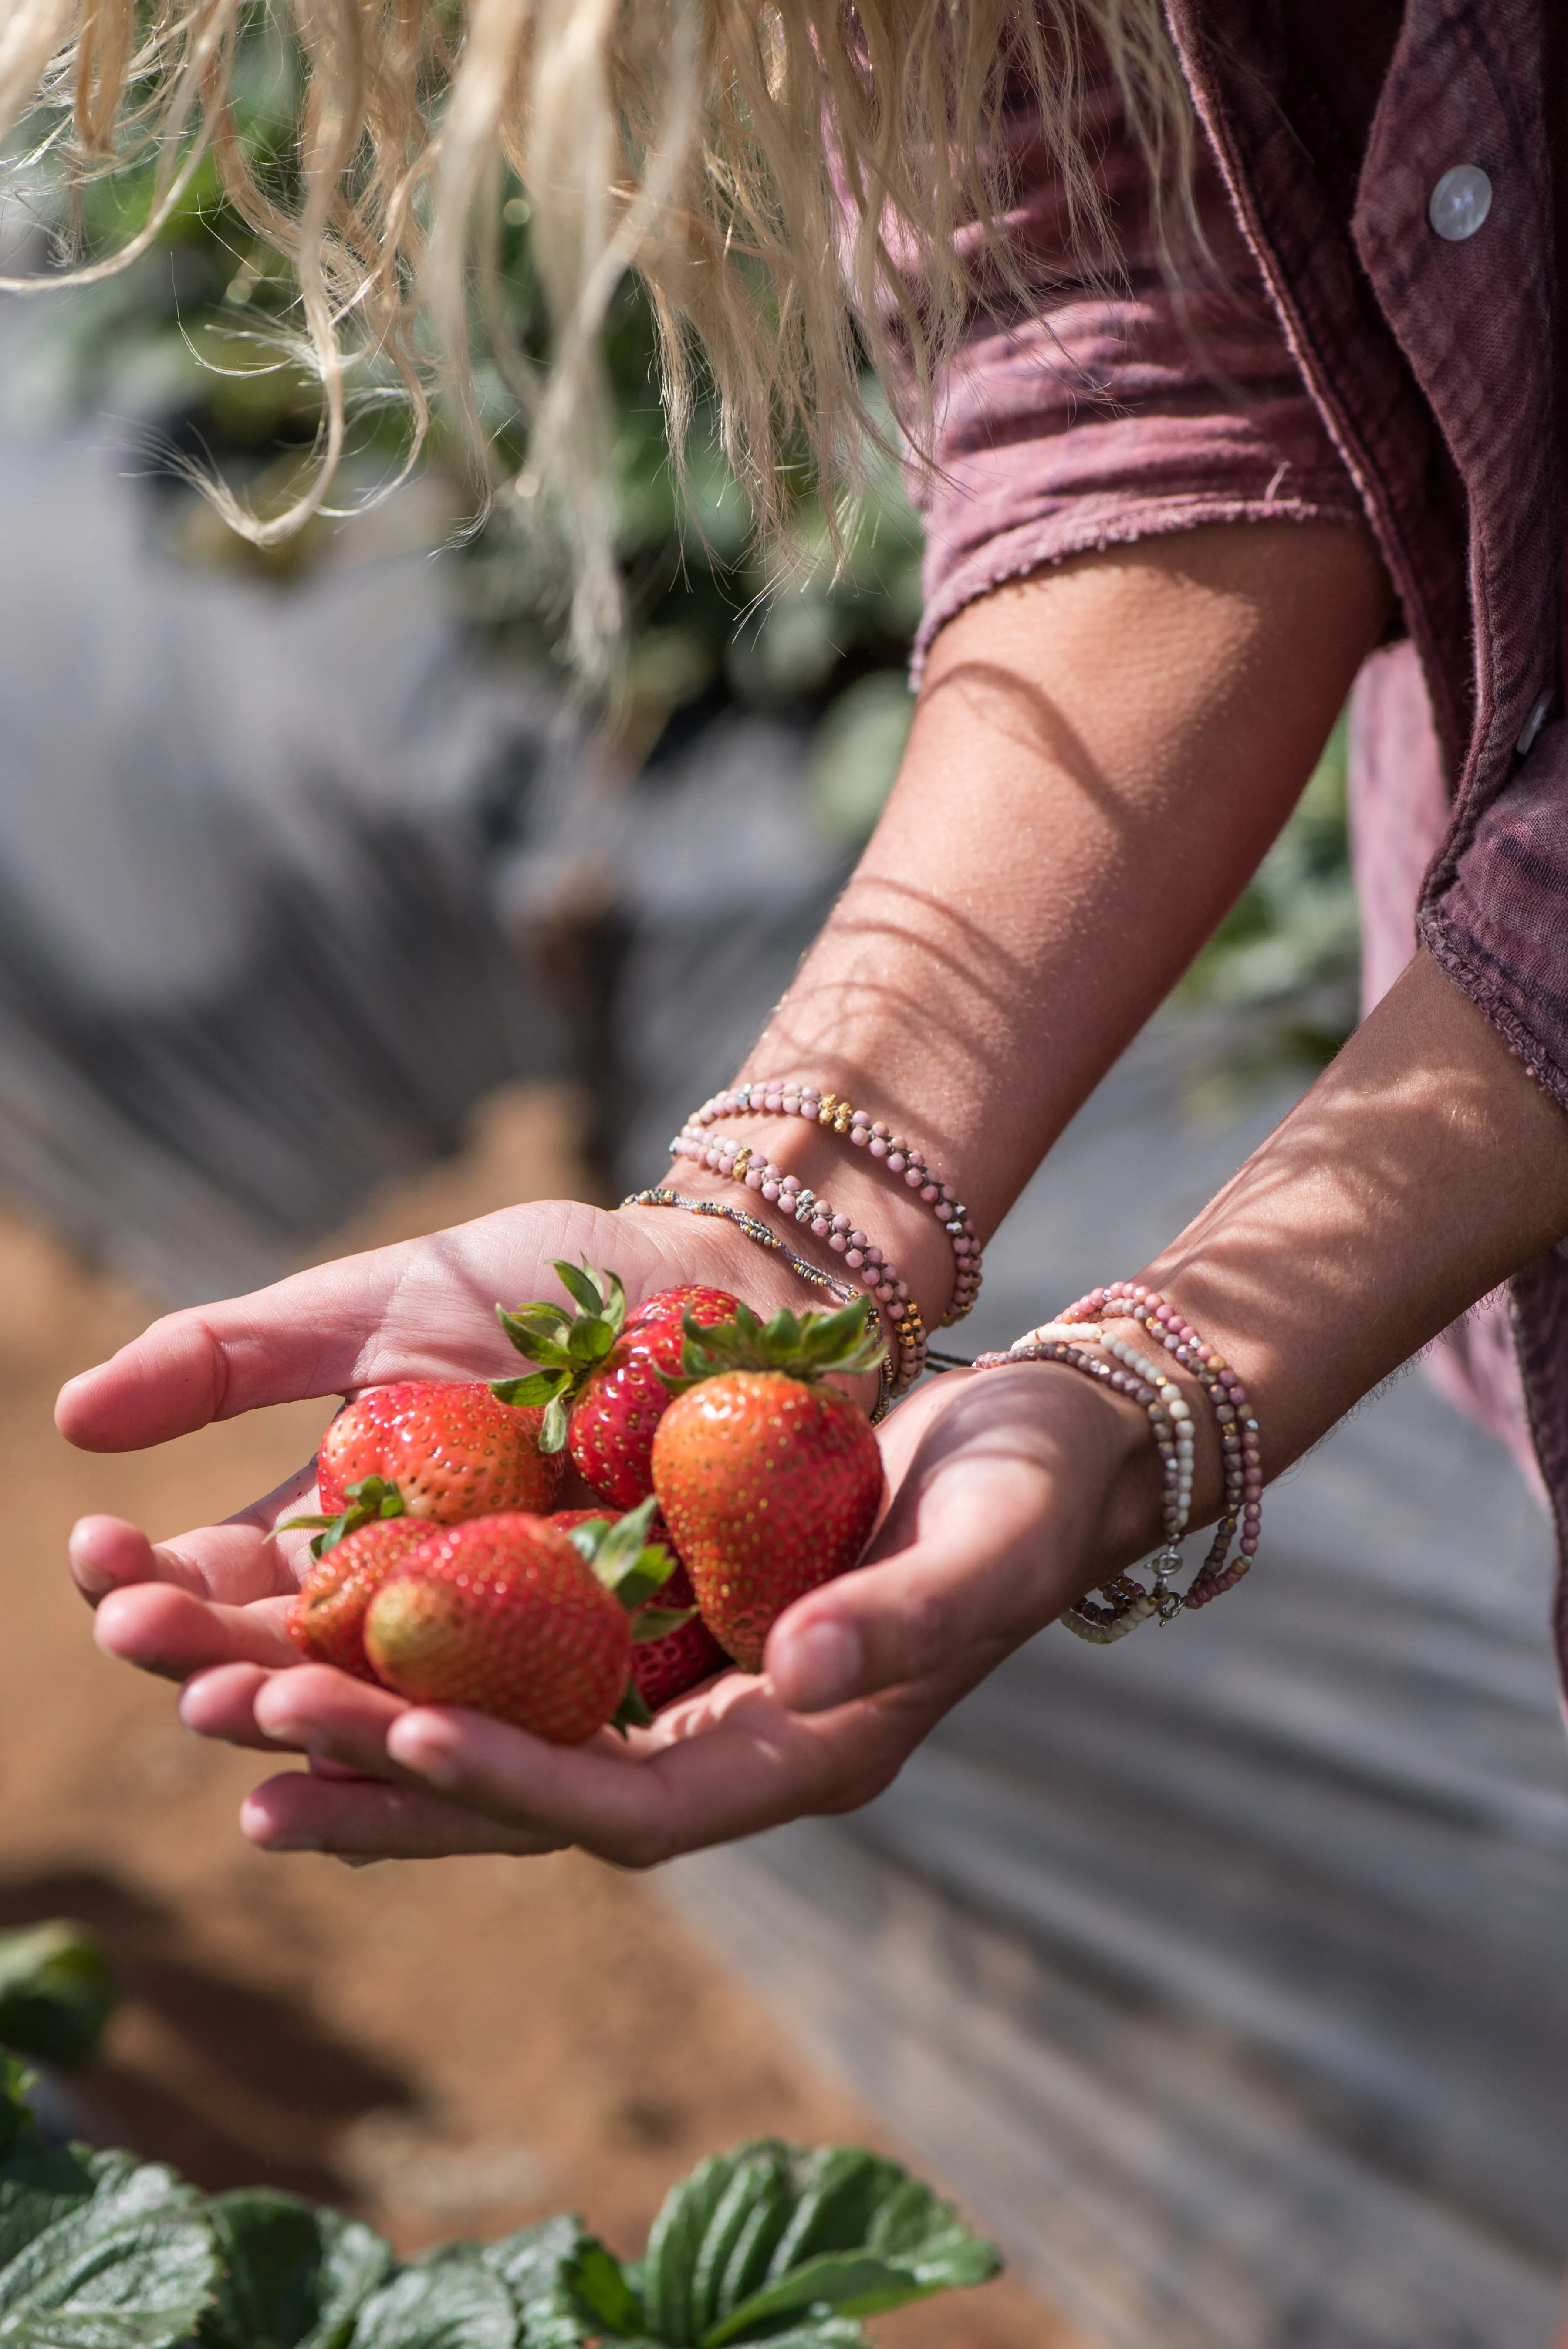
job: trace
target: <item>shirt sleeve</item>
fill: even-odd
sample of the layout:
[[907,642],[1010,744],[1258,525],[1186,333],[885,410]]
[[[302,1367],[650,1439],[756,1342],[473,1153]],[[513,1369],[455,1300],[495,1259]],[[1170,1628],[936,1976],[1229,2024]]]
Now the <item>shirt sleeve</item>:
[[1361,502],[1305,386],[1207,149],[1201,155],[1195,201],[1206,253],[1173,214],[1163,260],[1145,169],[1108,73],[1089,85],[1088,126],[1119,258],[1098,281],[1071,261],[1063,194],[1028,106],[1011,117],[1015,200],[1000,225],[1032,300],[985,278],[975,233],[976,292],[965,336],[940,388],[929,463],[911,471],[926,526],[923,613],[913,657],[916,676],[934,634],[965,605],[998,585],[1074,554],[1209,523],[1246,520],[1363,522]]

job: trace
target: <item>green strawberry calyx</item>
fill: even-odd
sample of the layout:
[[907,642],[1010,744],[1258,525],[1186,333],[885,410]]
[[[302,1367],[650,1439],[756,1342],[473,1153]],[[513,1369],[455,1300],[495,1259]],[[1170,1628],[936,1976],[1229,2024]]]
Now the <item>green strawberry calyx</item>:
[[539,1444],[545,1453],[557,1453],[565,1446],[571,1406],[585,1382],[611,1351],[622,1334],[627,1314],[624,1284],[613,1271],[593,1272],[583,1258],[581,1267],[553,1259],[552,1268],[577,1309],[572,1313],[548,1302],[534,1301],[510,1311],[497,1304],[497,1316],[511,1342],[535,1369],[523,1376],[490,1381],[491,1392],[505,1404],[545,1409]]
[[302,1515],[284,1521],[279,1531],[319,1527],[310,1545],[311,1556],[318,1560],[347,1536],[374,1521],[399,1517],[405,1514],[405,1504],[397,1487],[377,1475],[345,1487],[345,1496],[348,1506],[336,1515]]
[[[568,1537],[598,1578],[630,1614],[633,1640],[641,1643],[662,1638],[692,1619],[696,1609],[660,1609],[647,1603],[675,1571],[676,1560],[667,1547],[646,1539],[658,1504],[653,1495],[617,1520],[593,1517],[571,1529]],[[634,1680],[629,1678],[622,1701],[609,1724],[624,1735],[628,1728],[648,1726],[654,1718]]]
[[679,1394],[709,1379],[735,1371],[777,1371],[810,1384],[830,1374],[857,1374],[875,1370],[887,1354],[884,1342],[873,1331],[873,1307],[868,1297],[830,1313],[810,1310],[799,1314],[782,1309],[765,1324],[745,1303],[738,1305],[733,1319],[706,1326],[697,1326],[689,1311],[684,1316],[682,1365],[679,1373],[659,1373],[672,1394]]
[[689,1619],[695,1609],[652,1609],[647,1603],[676,1570],[676,1557],[664,1545],[646,1538],[657,1506],[656,1497],[650,1495],[640,1506],[614,1521],[608,1516],[590,1518],[570,1531],[568,1537],[601,1581],[633,1619],[633,1638],[639,1641],[658,1638]]

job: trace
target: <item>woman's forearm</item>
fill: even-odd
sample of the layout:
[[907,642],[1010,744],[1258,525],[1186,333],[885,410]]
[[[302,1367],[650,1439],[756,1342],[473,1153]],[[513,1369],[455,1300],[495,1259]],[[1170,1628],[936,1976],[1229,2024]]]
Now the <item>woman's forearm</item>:
[[1275,1475],[1322,1436],[1353,1404],[1501,1280],[1568,1232],[1568,1121],[1532,1080],[1487,1019],[1421,952],[1286,1121],[1142,1278],[1171,1294],[1194,1324],[1237,1364],[1258,1407],[1266,1475]]
[[[1079,558],[985,597],[949,624],[934,646],[899,785],[861,865],[747,1065],[746,1075],[808,1075],[908,1133],[955,1185],[987,1237],[1072,1114],[1159,1002],[1244,885],[1297,796],[1387,609],[1387,586],[1370,542],[1348,528],[1283,523],[1207,527]],[[946,1304],[952,1268],[943,1234],[856,1154],[793,1123],[757,1133],[769,1154],[862,1222],[900,1266],[932,1322]]]

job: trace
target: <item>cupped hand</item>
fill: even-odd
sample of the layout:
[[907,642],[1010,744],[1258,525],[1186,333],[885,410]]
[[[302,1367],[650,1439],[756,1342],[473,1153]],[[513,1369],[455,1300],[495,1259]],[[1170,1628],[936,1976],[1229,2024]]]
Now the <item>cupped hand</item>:
[[564,1750],[459,1708],[416,1707],[322,1666],[270,1671],[265,1656],[235,1657],[191,1682],[181,1702],[182,1719],[198,1733],[297,1750],[312,1768],[268,1780],[245,1803],[244,1832],[269,1849],[325,1849],[350,1858],[486,1851],[531,1853],[574,1843],[620,1865],[640,1867],[802,1816],[853,1809],[883,1789],[943,1713],[1008,1653],[1104,1573],[1109,1503],[1143,1439],[1138,1415],[1063,1370],[1027,1365],[980,1374],[951,1374],[903,1404],[882,1433],[894,1496],[865,1564],[799,1601],[773,1627],[761,1677],[730,1672],[662,1713],[650,1731]]
[[[572,1202],[545,1202],[507,1210],[425,1238],[348,1257],[294,1276],[249,1297],[170,1314],[62,1391],[56,1413],[62,1433],[83,1449],[111,1451],[147,1446],[263,1405],[313,1397],[351,1396],[366,1387],[403,1379],[471,1379],[513,1373],[521,1365],[496,1320],[494,1308],[539,1297],[566,1301],[551,1261],[584,1259],[619,1273],[633,1304],[661,1288],[697,1279],[727,1288],[765,1311],[803,1301],[800,1282],[723,1220],[650,1208],[606,1212]],[[288,1602],[308,1562],[308,1536],[276,1532],[285,1519],[314,1507],[314,1463],[227,1520],[154,1546],[136,1526],[109,1516],[84,1518],[73,1533],[69,1559],[78,1588],[98,1610],[97,1639],[108,1653],[180,1681],[201,1670],[240,1662],[272,1669],[298,1660],[282,1627]]]

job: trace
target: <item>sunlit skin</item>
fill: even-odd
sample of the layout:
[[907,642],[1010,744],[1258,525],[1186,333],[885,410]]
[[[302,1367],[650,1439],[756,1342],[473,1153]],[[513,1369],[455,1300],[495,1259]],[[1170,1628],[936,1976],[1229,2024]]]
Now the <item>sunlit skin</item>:
[[[748,1072],[810,1074],[917,1137],[990,1233],[1062,1128],[1234,899],[1299,793],[1358,665],[1384,630],[1388,592],[1367,539],[1346,528],[1285,524],[1215,526],[1078,559],[975,603],[935,644],[900,784],[861,868],[753,1056]],[[348,1857],[582,1847],[632,1866],[871,1797],[954,1701],[1073,1599],[1155,1543],[1156,1466],[1139,1413],[1063,1369],[1033,1365],[928,1382],[882,1429],[892,1501],[863,1566],[798,1603],[772,1630],[761,1678],[731,1673],[663,1713],[652,1732],[563,1752],[471,1713],[409,1706],[325,1668],[294,1665],[280,1625],[304,1539],[271,1531],[309,1492],[310,1472],[229,1522],[156,1547],[119,1519],[87,1518],[73,1537],[72,1565],[107,1651],[182,1682],[181,1718],[197,1733],[308,1755],[312,1769],[268,1778],[243,1806],[243,1831],[269,1849],[324,1848]],[[1468,1305],[1568,1229],[1568,1129],[1481,1015],[1421,956],[1268,1143],[1146,1273],[1238,1364],[1255,1399],[1274,1475]],[[101,1451],[145,1445],[261,1404],[409,1377],[482,1377],[512,1366],[491,1302],[553,1293],[552,1257],[614,1264],[634,1299],[679,1279],[714,1281],[765,1308],[806,1302],[799,1285],[724,1225],[548,1202],[302,1275],[247,1299],[170,1317],[62,1393],[59,1424],[73,1441]],[[952,1270],[931,1216],[842,1146],[793,1122],[769,1121],[757,1137],[879,1236],[935,1321]],[[1200,1454],[1200,1507],[1218,1507],[1212,1444]]]

